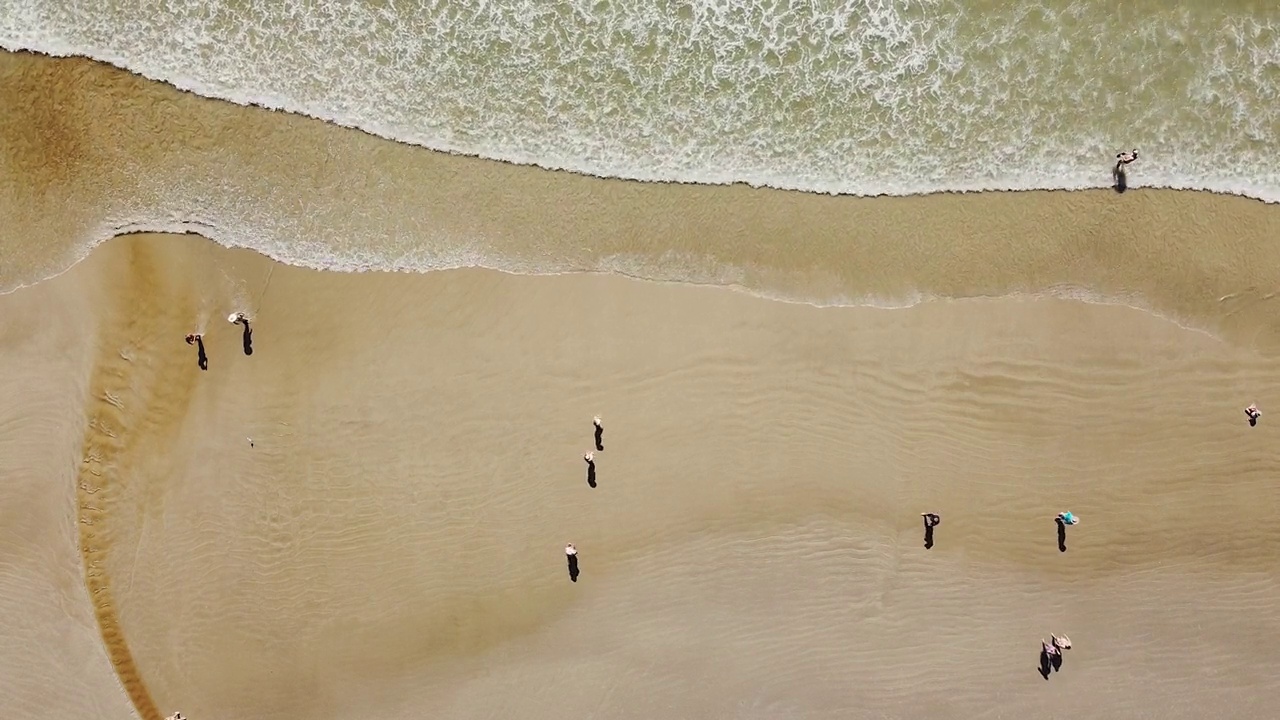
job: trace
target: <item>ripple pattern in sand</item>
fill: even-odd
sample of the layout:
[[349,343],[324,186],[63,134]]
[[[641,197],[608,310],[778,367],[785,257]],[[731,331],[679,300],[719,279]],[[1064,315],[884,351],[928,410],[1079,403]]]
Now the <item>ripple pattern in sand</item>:
[[[173,427],[165,463],[134,464],[110,522],[117,527],[163,490],[161,522],[150,522],[109,560],[113,578],[131,578],[115,597],[130,648],[158,701],[209,714],[323,718],[507,715],[649,717],[672,711],[702,717],[901,717],[904,707],[936,717],[990,717],[1067,706],[1070,696],[1131,713],[1155,707],[1176,718],[1207,700],[1249,709],[1258,689],[1275,685],[1252,661],[1266,652],[1256,633],[1276,622],[1275,460],[1267,453],[1267,424],[1249,430],[1239,406],[1278,397],[1273,361],[1130,310],[1049,300],[929,304],[903,312],[795,307],[708,289],[657,286],[606,277],[526,278],[467,271],[426,276],[346,276],[280,267],[257,317],[260,351],[248,362],[233,361],[236,337],[211,348],[221,373],[200,377],[182,424],[150,419],[147,433]],[[1034,674],[1034,641],[1052,630],[1069,631],[1080,646],[1048,686]],[[597,412],[607,422],[597,490],[586,488],[581,459]],[[1051,516],[1065,508],[1086,518],[1060,554]],[[924,509],[944,516],[933,551],[920,548]],[[578,543],[584,576],[569,584],[560,547]],[[1183,680],[1206,663],[1226,669],[1194,693]],[[195,599],[164,591],[190,583],[203,588]],[[110,388],[126,409],[131,394]]]

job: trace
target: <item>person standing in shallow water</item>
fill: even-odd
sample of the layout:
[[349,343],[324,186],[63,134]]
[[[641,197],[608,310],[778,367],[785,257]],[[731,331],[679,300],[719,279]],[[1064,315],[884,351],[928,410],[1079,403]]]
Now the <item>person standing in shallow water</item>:
[[1117,154],[1116,159],[1116,163],[1113,169],[1114,190],[1122,193],[1126,191],[1127,187],[1126,166],[1138,159],[1137,149],[1130,151],[1125,151]]
[[231,323],[243,325],[242,337],[243,351],[246,356],[250,356],[253,354],[252,341],[252,330],[248,318],[242,313],[234,313],[228,318]]
[[207,371],[208,363],[207,357],[201,334],[192,333],[187,335],[185,340],[188,345],[196,344],[198,352],[198,365],[202,371]]

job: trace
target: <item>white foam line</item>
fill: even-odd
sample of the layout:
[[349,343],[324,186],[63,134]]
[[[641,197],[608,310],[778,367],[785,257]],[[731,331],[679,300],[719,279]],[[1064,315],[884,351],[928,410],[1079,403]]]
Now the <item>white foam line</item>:
[[228,248],[250,250],[279,263],[325,272],[408,272],[421,273],[467,269],[481,269],[513,276],[551,277],[570,275],[620,276],[629,280],[659,285],[689,287],[738,293],[766,301],[808,306],[819,310],[868,309],[884,311],[908,310],[926,303],[942,302],[961,303],[1012,300],[1036,301],[1048,298],[1090,304],[1123,307],[1152,316],[1184,330],[1201,334],[1221,342],[1223,338],[1206,328],[1154,309],[1136,295],[1104,295],[1088,289],[1066,285],[1054,286],[1038,292],[1017,291],[1001,294],[981,294],[953,297],[915,292],[907,298],[889,298],[870,296],[855,299],[847,297],[822,299],[806,298],[771,290],[748,287],[740,283],[666,279],[646,276],[616,268],[563,271],[519,271],[484,263],[451,265],[429,268],[384,269],[353,265],[345,270],[297,258],[282,258],[248,244],[229,241],[220,229],[204,222],[189,220],[168,220],[151,222],[143,221],[102,225],[79,256],[70,266],[41,280],[19,285],[0,294],[5,295],[58,277],[85,260],[92,251],[108,240],[133,234],[195,235]]
[[[584,162],[556,163],[521,152],[495,153],[488,149],[462,145],[413,133],[400,132],[374,119],[358,117],[268,93],[248,93],[224,84],[202,82],[180,72],[163,77],[132,66],[125,58],[99,49],[78,47],[56,38],[41,38],[37,41],[0,37],[0,46],[13,52],[28,51],[59,57],[85,57],[191,93],[247,106],[255,106],[307,116],[391,140],[449,153],[582,174],[650,182],[681,182],[712,185],[738,184],[835,195],[894,196],[1002,191],[1102,189],[1108,184],[1072,175],[1070,170],[1054,178],[1055,182],[1025,174],[1009,179],[953,183],[931,186],[923,183],[870,188],[809,181],[808,185],[794,178],[757,175],[741,178],[728,173],[713,175],[668,176],[640,167],[596,167]],[[271,251],[275,244],[250,232],[228,233],[213,225],[192,220],[169,219],[104,225],[83,244],[76,262],[83,260],[96,246],[117,235],[142,232],[200,234],[223,246],[253,250],[278,262],[319,270],[353,272],[423,272],[471,267],[480,267],[509,274],[542,275],[566,274],[560,270],[512,269],[484,257],[426,267],[384,261],[379,265],[329,258],[323,260]],[[882,309],[904,309],[929,301],[972,299],[916,296],[906,299],[879,298],[812,300],[746,287],[739,283],[657,280],[614,268],[606,271],[642,280],[714,287],[742,292],[766,299],[822,307],[874,307]],[[1269,203],[1280,203],[1280,189],[1240,179],[1196,180],[1171,176],[1150,176],[1137,171],[1134,186],[1203,191],[1254,198]],[[1120,305],[1156,315],[1189,330],[1207,332],[1151,310],[1132,298],[1078,297],[1079,290],[1050,289],[1044,292],[1056,297],[1068,292],[1072,300]],[[1015,293],[999,297],[1037,297],[1043,294]],[[571,272],[606,272],[600,270],[584,269]]]
[[[34,52],[54,57],[81,57],[110,65],[131,73],[203,97],[220,100],[247,107],[257,107],[309,117],[399,143],[451,154],[595,177],[657,183],[716,185],[743,184],[752,187],[821,194],[863,197],[901,197],[948,193],[966,194],[975,192],[1107,189],[1110,182],[1073,177],[1071,172],[1060,175],[1017,175],[1010,179],[937,184],[913,183],[884,184],[873,187],[858,187],[856,179],[838,184],[834,182],[801,182],[794,178],[757,173],[735,175],[730,172],[665,174],[640,167],[591,164],[580,160],[556,162],[511,149],[503,153],[487,148],[456,143],[393,127],[371,118],[362,118],[307,103],[299,103],[279,95],[261,92],[249,93],[222,85],[214,85],[180,73],[163,77],[132,66],[127,60],[102,49],[86,49],[52,38],[26,43],[7,37],[0,37],[0,47],[13,52]],[[1238,179],[1199,179],[1171,176],[1149,176],[1135,171],[1133,189],[1144,188],[1192,190],[1245,197],[1271,204],[1280,203],[1280,189]]]
[[974,303],[1004,301],[1037,301],[1051,299],[1095,305],[1121,307],[1143,313],[1172,324],[1179,328],[1221,341],[1221,337],[1210,329],[1153,308],[1140,297],[1134,294],[1105,295],[1085,288],[1064,285],[1054,286],[1041,291],[1015,291],[999,294],[976,294],[956,297],[917,293],[908,300],[870,297],[855,300],[846,298],[822,300],[803,299],[775,292],[754,289],[738,285],[717,285],[712,287],[731,290],[763,299],[790,304],[800,304],[820,309],[839,308],[858,308],[889,311],[906,310],[928,303],[942,302],[953,303]]

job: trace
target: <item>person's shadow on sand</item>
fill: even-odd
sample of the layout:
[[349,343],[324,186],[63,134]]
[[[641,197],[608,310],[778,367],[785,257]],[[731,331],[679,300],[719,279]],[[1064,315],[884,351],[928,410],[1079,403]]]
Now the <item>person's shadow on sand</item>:
[[237,314],[234,318],[233,322],[243,326],[242,333],[242,341],[243,351],[246,356],[250,356],[253,354],[252,339],[252,331],[249,320],[244,314]]
[[940,523],[940,516],[930,513],[922,514],[925,527],[924,544],[925,549],[928,550],[934,546],[934,527]]
[[1042,648],[1040,654],[1038,670],[1039,674],[1047,681],[1051,673],[1060,671],[1063,663],[1063,658],[1061,650],[1055,654],[1051,654]]
[[1124,193],[1127,188],[1127,177],[1123,165],[1118,163],[1113,170],[1113,189],[1118,193]]
[[1066,526],[1061,517],[1059,517],[1054,519],[1057,526],[1058,549],[1062,552],[1066,552]]
[[571,581],[576,583],[580,573],[577,556],[575,555],[567,555],[568,572]]
[[593,489],[597,487],[595,462],[588,460],[587,463],[587,483]]
[[186,336],[186,341],[189,345],[194,344],[197,346],[198,354],[198,367],[203,371],[207,371],[208,367],[208,360],[201,334],[190,334]]
[[1063,661],[1061,650],[1055,654],[1051,654],[1042,648],[1039,659],[1039,665],[1037,670],[1042,677],[1047,681],[1051,673],[1060,671]]

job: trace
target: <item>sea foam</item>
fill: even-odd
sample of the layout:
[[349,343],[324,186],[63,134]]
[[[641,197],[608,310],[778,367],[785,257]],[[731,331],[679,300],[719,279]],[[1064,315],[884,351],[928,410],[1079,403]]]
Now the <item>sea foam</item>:
[[1146,186],[1209,190],[1280,202],[1280,172],[1271,160],[1280,144],[1280,34],[1270,13],[1246,3],[1220,3],[1214,8],[1141,7],[1117,14],[1109,3],[1059,0],[1024,1],[973,11],[957,0],[874,0],[796,4],[766,0],[746,3],[702,0],[647,2],[501,0],[497,2],[347,3],[289,2],[258,4],[180,0],[156,6],[6,0],[0,19],[0,46],[59,55],[85,55],[205,96],[299,113],[437,150],[607,177],[691,183],[737,183],[832,194],[900,195],[947,192],[1105,187],[1116,150],[1141,147],[1140,182]]

